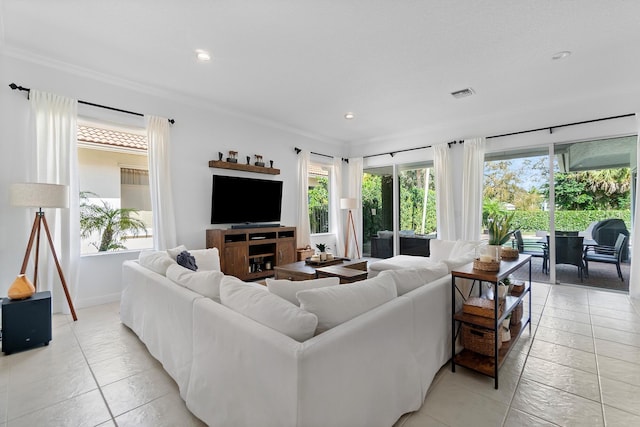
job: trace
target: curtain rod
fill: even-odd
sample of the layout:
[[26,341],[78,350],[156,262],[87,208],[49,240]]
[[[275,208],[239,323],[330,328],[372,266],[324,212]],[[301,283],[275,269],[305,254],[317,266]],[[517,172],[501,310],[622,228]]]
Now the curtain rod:
[[[128,114],[137,116],[144,117],[144,114],[130,111],[108,106],[103,105],[89,102],[80,100],[78,100],[78,103],[91,106],[105,109],[109,110]],[[16,90],[23,91],[30,93],[31,89],[11,83],[9,86],[12,90]],[[169,124],[175,124],[175,119],[168,119]]]
[[[486,137],[486,139],[498,138],[503,137],[534,132],[546,130],[549,130],[549,133],[553,133],[553,129],[590,123],[615,119],[634,116],[634,113],[613,116],[570,123],[539,128],[496,135]],[[384,155],[391,155],[392,157],[396,154],[402,152],[430,148],[433,146],[427,146],[404,149],[391,152],[382,153],[363,156],[363,158],[366,158]],[[447,143],[450,149],[452,144],[462,144],[465,142],[461,140],[462,141],[452,141]]]
[[509,133],[491,136],[486,137],[487,139],[504,137],[509,136],[528,133],[546,130],[551,134],[553,133],[553,129],[571,126],[603,121],[634,116],[634,113],[627,114],[589,120],[558,125],[539,128]]
[[[335,156],[310,151],[310,154],[313,154],[319,156],[330,158],[334,158]],[[300,148],[296,147],[294,147],[296,154],[298,154],[302,151]],[[341,158],[341,160],[347,163],[348,163],[348,159],[346,158]]]

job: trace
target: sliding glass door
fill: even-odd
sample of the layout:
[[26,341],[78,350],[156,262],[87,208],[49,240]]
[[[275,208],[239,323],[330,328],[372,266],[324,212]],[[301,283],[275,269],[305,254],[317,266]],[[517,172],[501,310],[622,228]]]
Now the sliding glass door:
[[[520,252],[532,255],[532,272],[534,281],[545,282],[549,281],[548,254],[546,239],[549,230],[550,218],[549,199],[545,192],[549,181],[549,156],[547,148],[540,148],[505,152],[491,153],[485,156],[483,202],[483,240],[488,240],[487,219],[499,213],[513,213],[512,229],[517,231],[508,245],[518,248]],[[528,271],[522,269],[515,273],[521,275],[521,279],[528,279]]]
[[429,244],[428,239],[436,237],[435,186],[433,176],[433,168],[431,164],[415,164],[413,165],[404,165],[399,168],[398,179],[399,193],[399,254],[408,255],[429,256]]
[[393,165],[384,167],[372,168],[364,170],[362,187],[363,225],[363,255],[376,258],[390,258],[394,252],[393,201]]
[[[628,290],[629,280],[629,256],[632,244],[629,239],[631,232],[632,169],[636,168],[636,136],[586,141],[555,145],[554,150],[555,237],[549,246],[555,243],[555,252],[551,263],[556,282],[600,287],[624,291]],[[620,247],[616,249],[616,241]]]
[[533,255],[533,281],[591,286],[626,291],[629,285],[629,259],[633,245],[631,237],[632,202],[635,193],[634,174],[636,167],[636,136],[557,144],[548,148],[491,153],[485,157],[485,171],[483,219],[497,211],[514,212],[513,228],[518,230],[512,244],[519,247],[520,251]]

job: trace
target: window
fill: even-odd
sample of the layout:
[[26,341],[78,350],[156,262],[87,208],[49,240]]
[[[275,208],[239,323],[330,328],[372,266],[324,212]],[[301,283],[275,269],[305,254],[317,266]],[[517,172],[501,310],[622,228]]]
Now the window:
[[149,185],[146,133],[144,129],[123,128],[94,122],[79,121],[78,130],[78,152],[80,195],[81,254],[148,248],[152,247],[152,214]]
[[311,163],[309,166],[308,179],[309,214],[310,224],[310,234],[329,233],[329,211],[330,169],[331,166]]

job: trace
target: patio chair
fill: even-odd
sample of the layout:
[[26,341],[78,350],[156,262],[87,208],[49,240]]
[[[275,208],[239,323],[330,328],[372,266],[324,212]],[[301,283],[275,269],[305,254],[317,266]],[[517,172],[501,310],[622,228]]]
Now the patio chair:
[[542,258],[543,263],[542,268],[543,273],[548,273],[548,248],[547,244],[538,240],[524,240],[520,230],[516,230],[513,234],[515,239],[514,241],[519,253],[532,255],[530,256]]
[[578,266],[578,272],[581,282],[583,279],[583,270],[586,271],[585,262],[583,259],[583,244],[584,236],[555,236],[556,248],[556,265],[561,264],[568,264]]
[[590,245],[585,248],[583,257],[585,265],[585,273],[588,278],[588,261],[614,264],[616,265],[618,276],[623,282],[624,280],[622,274],[620,265],[627,238],[626,234],[619,233],[614,246],[600,245]]

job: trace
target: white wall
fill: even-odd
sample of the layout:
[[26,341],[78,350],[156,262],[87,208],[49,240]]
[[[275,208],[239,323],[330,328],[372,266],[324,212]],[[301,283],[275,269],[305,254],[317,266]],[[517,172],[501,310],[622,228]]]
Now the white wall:
[[[217,159],[217,151],[237,150],[241,159],[248,155],[262,154],[266,162],[274,159],[274,167],[281,169],[281,174],[272,178],[284,181],[281,224],[294,225],[297,205],[296,154],[293,147],[317,151],[319,141],[299,133],[228,112],[199,100],[185,99],[176,94],[168,94],[133,85],[127,82],[115,82],[98,75],[89,75],[81,71],[64,69],[36,63],[29,60],[0,55],[0,179],[0,295],[6,295],[6,291],[19,271],[33,219],[33,213],[20,208],[9,207],[8,190],[11,183],[29,180],[29,165],[33,156],[29,148],[32,140],[30,107],[25,92],[11,91],[7,86],[11,82],[24,86],[96,103],[175,119],[171,132],[171,174],[176,215],[178,241],[190,248],[203,248],[205,244],[205,230],[210,227],[211,177],[213,173],[264,178],[272,176],[233,171],[209,169],[208,160]],[[81,258],[77,300],[76,305],[80,307],[117,298],[121,290],[121,264],[124,259],[137,257],[137,252],[85,257]],[[102,120],[144,127],[141,119],[81,105],[80,112]],[[342,146],[322,140],[322,153],[343,156]],[[31,264],[27,272],[33,272]]]

